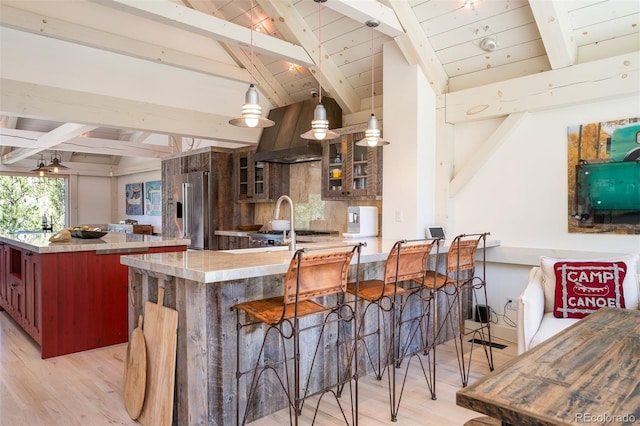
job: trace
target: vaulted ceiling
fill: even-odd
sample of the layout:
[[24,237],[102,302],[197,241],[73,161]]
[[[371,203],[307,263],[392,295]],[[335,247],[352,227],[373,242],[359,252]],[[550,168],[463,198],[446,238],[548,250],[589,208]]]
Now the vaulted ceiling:
[[[382,44],[395,41],[407,61],[420,67],[436,94],[448,93],[640,50],[640,2],[633,0],[328,0],[320,3],[310,0],[159,0],[148,1],[118,0],[60,0],[56,1],[2,0],[0,7],[0,26],[8,31],[17,31],[161,64],[168,67],[221,78],[235,88],[242,87],[232,105],[218,112],[220,127],[239,113],[247,83],[255,82],[266,110],[307,99],[322,85],[322,94],[336,99],[346,114],[366,119],[371,108],[379,109],[382,103]],[[3,102],[0,106],[0,153],[3,167],[28,159],[35,164],[42,154],[47,160],[54,151],[62,152],[62,161],[117,165],[122,156],[159,158],[177,149],[159,141],[160,128],[129,128],[115,120],[109,122],[84,116],[76,120],[57,112],[56,108],[34,110],[16,105],[14,93],[22,90],[20,78],[4,75],[5,62],[16,58],[3,57],[0,69]],[[235,137],[225,130],[218,141],[226,146],[240,146],[254,141],[238,133]],[[47,67],[46,58],[29,58],[34,66]],[[374,18],[380,24],[372,29],[365,24]]]

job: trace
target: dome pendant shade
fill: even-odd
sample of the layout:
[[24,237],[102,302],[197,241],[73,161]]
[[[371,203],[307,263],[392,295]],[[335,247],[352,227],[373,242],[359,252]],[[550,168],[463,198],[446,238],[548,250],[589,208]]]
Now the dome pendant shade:
[[273,126],[275,122],[261,116],[262,109],[258,102],[259,102],[259,98],[258,93],[253,84],[250,85],[245,95],[245,103],[242,108],[242,116],[231,120],[228,122],[232,125],[240,127],[257,128],[264,128]]
[[311,129],[299,136],[304,139],[321,140],[329,140],[338,138],[340,135],[328,129],[329,123],[324,105],[319,102],[314,111],[314,118],[312,121]]
[[376,147],[390,144],[389,142],[384,140],[380,138],[380,132],[378,123],[377,119],[373,113],[372,113],[368,123],[368,128],[365,133],[365,138],[362,139],[356,142],[356,145],[361,146]]
[[48,169],[54,173],[58,173],[59,169],[68,169],[68,167],[61,164],[59,158],[55,156],[53,156],[51,162],[47,167],[47,169]]

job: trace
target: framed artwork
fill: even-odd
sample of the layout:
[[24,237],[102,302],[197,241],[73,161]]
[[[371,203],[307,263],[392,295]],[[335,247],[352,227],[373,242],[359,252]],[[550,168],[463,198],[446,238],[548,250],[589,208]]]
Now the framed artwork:
[[126,214],[131,215],[143,215],[143,183],[131,183],[125,185],[126,193]]
[[160,179],[155,181],[144,182],[144,210],[146,215],[153,216],[160,216],[162,213],[162,202],[161,183]]
[[570,233],[593,233],[640,234],[640,117],[568,126],[568,229]]

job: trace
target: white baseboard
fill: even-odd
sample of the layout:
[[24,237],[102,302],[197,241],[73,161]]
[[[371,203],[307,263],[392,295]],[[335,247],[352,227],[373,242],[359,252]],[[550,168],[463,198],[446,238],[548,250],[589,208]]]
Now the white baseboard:
[[[517,343],[517,333],[516,328],[511,327],[492,323],[491,326],[491,336],[514,343]],[[477,328],[478,323],[472,320],[465,320],[465,327],[469,329]]]

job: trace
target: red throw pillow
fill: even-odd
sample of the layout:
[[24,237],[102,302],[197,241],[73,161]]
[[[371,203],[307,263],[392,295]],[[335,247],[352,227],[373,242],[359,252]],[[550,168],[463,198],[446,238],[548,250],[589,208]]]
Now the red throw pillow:
[[616,307],[625,308],[622,283],[626,274],[626,264],[622,262],[556,262],[554,266],[556,281],[555,291],[554,316],[558,318],[582,318],[602,307]]

